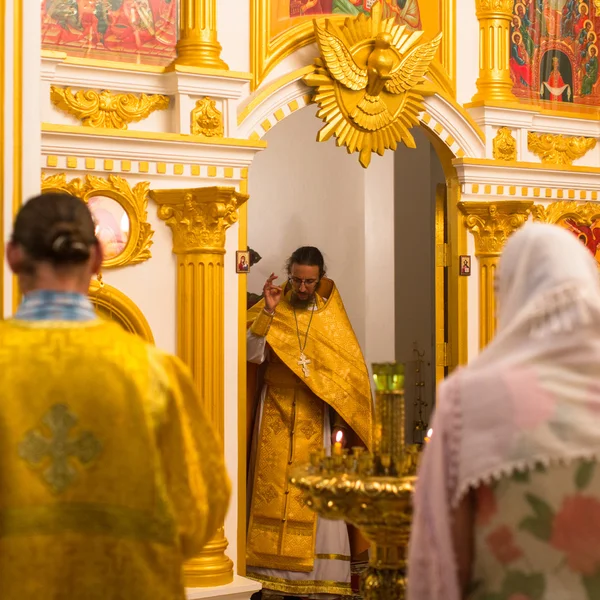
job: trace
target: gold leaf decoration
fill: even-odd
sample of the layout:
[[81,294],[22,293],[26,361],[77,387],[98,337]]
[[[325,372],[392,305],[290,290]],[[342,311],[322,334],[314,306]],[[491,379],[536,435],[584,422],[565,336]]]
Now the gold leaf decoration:
[[532,209],[534,220],[559,225],[574,233],[590,251],[600,266],[600,204],[596,202],[579,202],[573,201],[558,201],[545,206],[536,204]]
[[419,122],[419,114],[423,109],[423,97],[417,90],[424,81],[441,40],[441,33],[432,41],[416,45],[423,32],[408,32],[405,26],[394,24],[394,18],[381,20],[381,4],[375,3],[370,18],[363,14],[355,18],[347,18],[341,28],[332,20],[315,21],[315,32],[321,56],[316,62],[314,72],[304,77],[304,83],[317,89],[314,99],[320,109],[317,115],[327,124],[318,134],[317,141],[325,141],[335,135],[339,146],[346,146],[348,153],[360,152],[359,161],[364,168],[369,166],[372,151],[382,156],[386,149],[396,150],[399,141],[414,149],[415,142],[409,130]]
[[153,111],[166,109],[169,105],[169,97],[162,95],[151,95],[141,94],[139,97],[131,93],[114,94],[109,91],[82,90],[74,93],[69,87],[65,88],[51,86],[51,101],[58,108],[80,120],[83,125],[98,128],[109,128],[126,130],[129,123],[146,119]]
[[239,193],[233,187],[205,187],[192,189],[154,190],[149,194],[158,205],[158,216],[171,228],[173,236],[173,253],[184,254],[192,252],[209,252],[224,253],[226,234],[226,230],[238,220],[238,208],[247,201],[249,196]]
[[129,218],[129,236],[124,248],[118,255],[104,260],[103,267],[107,268],[116,267],[140,263],[151,258],[152,239],[154,232],[148,222],[148,216],[147,212],[150,182],[141,182],[131,188],[126,180],[116,175],[111,175],[106,179],[88,174],[84,180],[78,179],[67,181],[66,175],[62,173],[49,176],[42,175],[41,189],[43,193],[62,191],[78,197],[87,202],[93,197],[102,196],[111,198],[121,205]]
[[216,106],[216,102],[208,97],[198,100],[191,114],[191,131],[192,135],[199,135],[207,137],[223,137],[224,133],[223,116]]
[[516,200],[514,201],[504,201],[495,203],[483,202],[460,202],[458,206],[465,216],[465,224],[474,236],[477,256],[499,256],[508,237],[527,221],[533,202],[525,200]]
[[515,138],[513,137],[511,129],[507,127],[502,127],[498,129],[496,137],[493,140],[493,158],[497,160],[506,161],[515,161],[517,158],[517,146]]
[[558,134],[528,132],[528,149],[539,157],[544,164],[561,165],[571,165],[573,161],[582,157],[590,150],[596,146],[596,139],[583,137],[568,137]]

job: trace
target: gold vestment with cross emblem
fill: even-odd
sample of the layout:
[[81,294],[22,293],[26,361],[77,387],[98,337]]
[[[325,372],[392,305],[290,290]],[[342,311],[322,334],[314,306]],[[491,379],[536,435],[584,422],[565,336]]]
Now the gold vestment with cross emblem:
[[305,373],[300,355],[299,336],[303,336],[308,322],[298,311],[299,332],[288,292],[279,304],[273,318],[266,316],[263,300],[248,311],[248,325],[256,335],[265,336],[271,353],[264,377],[266,393],[258,435],[247,540],[247,564],[252,566],[310,573],[314,565],[316,516],[304,503],[300,492],[288,484],[291,470],[309,462],[311,452],[320,450],[323,446],[324,411],[328,405],[347,423],[366,446],[370,447],[372,431],[372,400],[369,377],[361,350],[347,315],[340,295],[332,281],[324,279],[321,283],[304,353],[310,364],[309,375]]
[[3,599],[50,598],[57,600],[131,598],[162,600],[184,600],[181,570],[183,561],[198,554],[224,517],[228,505],[229,487],[223,463],[221,446],[201,408],[192,379],[182,363],[121,329],[117,324],[98,320],[84,322],[0,321],[0,577]]

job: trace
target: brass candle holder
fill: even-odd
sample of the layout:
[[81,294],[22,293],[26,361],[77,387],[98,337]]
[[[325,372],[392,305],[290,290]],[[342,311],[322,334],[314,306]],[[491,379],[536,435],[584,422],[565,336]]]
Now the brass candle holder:
[[311,464],[296,470],[290,482],[303,491],[308,506],[323,518],[343,520],[357,526],[371,545],[369,566],[361,577],[361,593],[366,600],[399,600],[405,597],[406,554],[412,517],[412,503],[420,446],[405,444],[404,365],[391,363],[373,365],[374,378],[376,387],[376,414],[373,453],[368,452],[361,448],[354,448],[351,453],[335,447],[331,456],[326,456],[324,451],[311,456]]

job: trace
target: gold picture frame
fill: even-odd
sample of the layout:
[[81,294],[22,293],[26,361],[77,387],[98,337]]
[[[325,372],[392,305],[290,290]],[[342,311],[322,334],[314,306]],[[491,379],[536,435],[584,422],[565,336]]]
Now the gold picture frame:
[[118,203],[126,213],[129,219],[129,235],[123,250],[117,255],[103,261],[103,268],[113,268],[126,266],[139,263],[148,260],[151,256],[150,249],[154,232],[149,224],[147,212],[150,182],[140,182],[132,188],[125,179],[115,175],[109,175],[107,179],[91,175],[87,175],[84,179],[73,179],[68,181],[65,173],[46,176],[42,174],[41,188],[42,193],[55,192],[66,192],[78,197],[87,203],[93,196],[104,196],[112,199]]
[[127,295],[115,288],[103,282],[92,280],[88,295],[97,312],[101,318],[117,322],[120,325],[127,331],[138,335],[148,343],[154,344],[154,339],[152,331],[145,317],[139,308]]

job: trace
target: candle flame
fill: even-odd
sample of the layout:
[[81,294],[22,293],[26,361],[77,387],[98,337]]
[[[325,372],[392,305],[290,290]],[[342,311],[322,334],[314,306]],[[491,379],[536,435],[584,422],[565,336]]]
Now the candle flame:
[[343,433],[341,430],[336,433],[336,438],[335,436],[336,443],[341,443],[343,438]]
[[427,432],[426,436],[425,436],[424,440],[426,443],[430,442],[433,433],[433,429],[431,427]]

